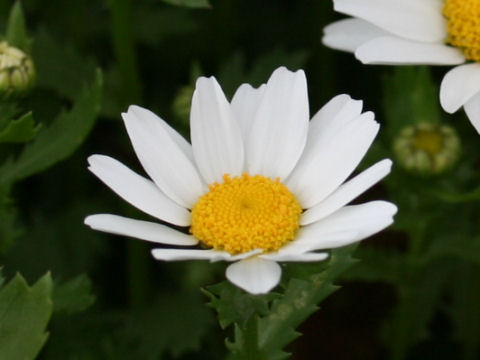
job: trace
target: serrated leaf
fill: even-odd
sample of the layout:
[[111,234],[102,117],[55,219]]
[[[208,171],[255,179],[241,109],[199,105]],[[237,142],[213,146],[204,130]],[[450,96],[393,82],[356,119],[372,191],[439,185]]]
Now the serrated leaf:
[[209,305],[217,311],[220,325],[224,329],[233,323],[238,323],[241,327],[245,327],[247,323],[254,314],[267,315],[269,307],[268,303],[279,295],[272,293],[259,296],[246,293],[227,281],[223,282],[209,287],[203,291],[210,299]]
[[[269,355],[269,359],[283,359],[288,357],[288,354],[282,351],[285,346],[300,335],[295,329],[307,318],[318,309],[318,304],[336,290],[339,288],[334,285],[334,281],[349,267],[356,261],[352,257],[352,252],[356,249],[356,245],[333,250],[332,249],[327,268],[321,272],[317,272],[313,269],[309,274],[304,274],[301,279],[292,278],[288,283],[284,296],[280,299],[273,302],[271,310],[268,316],[259,320],[259,343],[261,348]],[[301,267],[302,263],[297,266]]]
[[[295,264],[288,267],[285,272],[285,277],[290,279],[287,284],[283,296],[277,296],[273,301],[267,313],[263,316],[256,315],[250,316],[245,326],[241,327],[238,320],[235,324],[235,341],[226,343],[231,352],[229,360],[245,360],[249,359],[262,360],[280,360],[288,358],[289,354],[283,351],[284,347],[300,335],[295,329],[307,318],[318,309],[318,304],[338,288],[333,284],[343,271],[355,262],[351,256],[357,245],[333,250],[328,262],[309,264]],[[253,333],[255,338],[251,339]]]
[[26,27],[25,20],[22,8],[20,1],[15,1],[11,9],[10,14],[8,20],[6,32],[6,40],[10,45],[15,47],[21,49],[26,52],[29,52],[31,44],[31,40],[28,36]]
[[47,339],[48,334],[45,330],[51,315],[52,309],[51,295],[52,289],[52,281],[50,275],[46,274],[33,286],[30,288],[21,275],[17,274],[9,283],[0,289],[0,359],[17,360],[32,360],[37,356]]
[[77,97],[71,110],[60,114],[49,127],[45,127],[38,135],[33,142],[27,145],[23,151],[15,161],[10,160],[0,168],[0,183],[8,184],[42,171],[67,157],[82,143],[94,124],[100,109],[102,84],[102,75],[98,70],[94,83],[88,87]]
[[53,293],[54,312],[59,313],[63,312],[69,314],[84,311],[94,303],[96,297],[92,294],[91,281],[85,274],[81,274],[73,279],[62,284],[55,286]]
[[0,143],[20,143],[29,141],[35,137],[39,129],[35,124],[32,113],[30,112],[24,115],[18,119],[10,121],[7,125],[0,133]]
[[164,2],[173,5],[186,7],[195,8],[211,8],[211,6],[208,0],[161,0]]

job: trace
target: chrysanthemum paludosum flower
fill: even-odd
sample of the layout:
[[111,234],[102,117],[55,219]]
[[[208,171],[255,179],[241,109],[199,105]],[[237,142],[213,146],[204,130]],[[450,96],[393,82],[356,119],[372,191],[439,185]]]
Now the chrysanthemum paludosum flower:
[[229,104],[215,78],[198,78],[192,101],[191,118],[191,145],[164,121],[151,112],[138,106],[131,106],[123,116],[126,128],[138,158],[151,180],[138,175],[116,160],[105,155],[94,155],[89,158],[90,170],[123,199],[144,212],[160,220],[185,228],[185,233],[159,223],[106,214],[87,216],[85,223],[97,230],[133,237],[162,244],[184,246],[189,248],[158,248],[151,252],[157,260],[221,260],[232,262],[227,268],[226,275],[231,282],[253,294],[266,293],[278,284],[282,270],[277,262],[307,262],[324,260],[328,254],[317,251],[347,245],[365,238],[387,227],[396,211],[395,205],[384,201],[374,201],[358,205],[346,205],[389,173],[391,160],[382,160],[356,176],[346,181],[369,148],[379,129],[372,112],[362,113],[362,102],[353,100],[347,95],[339,95],[326,104],[310,121],[306,80],[303,71],[292,72],[280,67],[272,75],[267,83],[256,89],[247,84],[240,86]]
[[329,47],[354,53],[357,59],[366,64],[380,64],[403,65],[419,64],[442,65],[457,65],[445,75],[440,87],[440,102],[445,111],[452,113],[463,107],[475,129],[480,133],[480,0],[334,0],[334,10],[355,17],[338,21],[327,26],[324,30],[323,43]]

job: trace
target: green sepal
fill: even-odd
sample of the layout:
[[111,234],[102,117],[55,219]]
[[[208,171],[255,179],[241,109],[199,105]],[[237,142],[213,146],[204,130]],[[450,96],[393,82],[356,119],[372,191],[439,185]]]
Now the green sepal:
[[7,25],[6,31],[5,38],[9,45],[20,49],[29,54],[32,42],[32,40],[28,37],[25,19],[20,1],[15,1],[11,9],[8,20]]
[[22,276],[18,274],[6,285],[0,289],[0,359],[17,360],[34,360],[49,337],[46,328],[52,312],[53,305],[51,300],[52,286],[52,282],[49,272],[31,287],[25,282]]

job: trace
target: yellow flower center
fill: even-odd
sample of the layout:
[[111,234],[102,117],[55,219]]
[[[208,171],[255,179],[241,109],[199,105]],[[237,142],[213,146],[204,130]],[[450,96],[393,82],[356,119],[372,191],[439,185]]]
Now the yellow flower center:
[[462,50],[466,58],[473,61],[480,61],[480,0],[446,0],[442,11],[448,21],[447,26],[448,34],[447,43],[457,47]]
[[216,183],[209,185],[209,192],[199,198],[192,210],[192,225],[189,231],[207,246],[234,254],[244,253],[256,249],[261,249],[265,252],[274,251],[295,238],[296,232],[299,227],[299,219],[302,209],[295,197],[278,179],[274,181],[261,175],[251,176],[247,174],[232,178],[226,173],[223,184]]

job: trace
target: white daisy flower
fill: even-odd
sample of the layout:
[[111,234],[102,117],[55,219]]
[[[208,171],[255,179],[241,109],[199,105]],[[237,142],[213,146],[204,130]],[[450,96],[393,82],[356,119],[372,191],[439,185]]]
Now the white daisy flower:
[[278,284],[281,277],[281,268],[278,263],[292,261],[307,262],[324,260],[328,254],[319,251],[347,245],[363,239],[390,225],[397,210],[395,205],[384,201],[374,201],[358,205],[346,205],[389,173],[392,163],[389,159],[382,160],[353,178],[347,180],[370,147],[379,129],[372,112],[362,113],[362,102],[353,100],[347,95],[339,95],[326,104],[310,121],[306,79],[303,71],[291,72],[282,67],[274,72],[267,83],[256,89],[247,84],[240,86],[229,104],[215,78],[198,78],[193,96],[191,112],[191,145],[164,121],[150,111],[137,106],[130,106],[127,113],[122,114],[128,134],[138,158],[151,180],[142,177],[111,157],[100,155],[89,156],[89,169],[123,199],[144,212],[164,222],[186,228],[184,233],[159,223],[132,219],[110,214],[89,215],[84,222],[94,229],[167,245],[184,246],[189,248],[159,248],[152,251],[154,258],[167,261],[188,259],[233,262],[227,267],[226,277],[237,286],[253,294],[266,293]]
[[421,64],[438,65],[457,65],[445,75],[440,87],[440,102],[445,111],[452,113],[463,107],[474,128],[480,133],[480,0],[334,0],[334,10],[355,17],[337,21],[325,27],[323,41],[325,45],[336,49],[355,53],[356,58],[365,64],[380,64],[403,65]]

